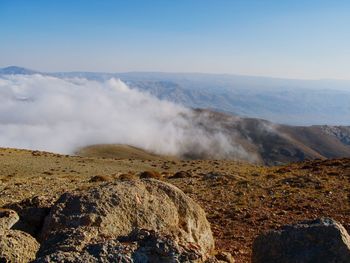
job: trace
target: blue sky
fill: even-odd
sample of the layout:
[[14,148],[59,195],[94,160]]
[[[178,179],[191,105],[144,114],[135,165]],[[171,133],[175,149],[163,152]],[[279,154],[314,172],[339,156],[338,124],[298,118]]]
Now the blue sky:
[[280,0],[247,0],[243,1],[227,0],[119,0],[112,1],[102,0],[46,0],[0,0],[0,67],[15,65],[46,71],[70,71],[74,70],[119,72],[130,71],[202,72],[215,73],[225,73],[296,78],[327,78],[350,79],[350,1]]

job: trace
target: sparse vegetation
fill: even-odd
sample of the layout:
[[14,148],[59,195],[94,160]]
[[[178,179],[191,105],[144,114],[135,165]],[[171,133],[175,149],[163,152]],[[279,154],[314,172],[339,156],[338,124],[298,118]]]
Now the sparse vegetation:
[[[163,178],[161,174],[159,172],[155,171],[144,171],[140,173],[139,177],[142,179],[154,179],[161,180]],[[154,166],[154,164],[151,165]]]
[[132,173],[128,173],[126,174],[121,174],[119,177],[120,180],[127,180],[131,181],[139,179],[140,178],[136,176],[136,175]]
[[95,175],[97,176],[93,176],[89,181],[90,182],[106,182],[111,180],[112,178],[110,176],[104,175]]
[[[33,156],[31,151],[7,149],[0,149],[0,207],[35,196],[54,197],[64,192],[77,189],[86,190],[98,183],[113,179],[128,180],[138,180],[139,176],[151,178],[157,178],[160,174],[165,181],[174,184],[199,203],[205,210],[216,240],[216,246],[222,250],[231,252],[237,262],[250,262],[252,240],[262,231],[307,219],[311,219],[324,216],[331,217],[343,224],[346,229],[350,231],[350,221],[349,217],[350,205],[350,159],[308,161],[277,167],[271,167],[252,165],[244,162],[199,160],[193,161],[170,161],[162,159],[154,160],[85,158],[38,152]],[[53,174],[43,174],[48,171]],[[172,179],[175,174],[177,179]]]

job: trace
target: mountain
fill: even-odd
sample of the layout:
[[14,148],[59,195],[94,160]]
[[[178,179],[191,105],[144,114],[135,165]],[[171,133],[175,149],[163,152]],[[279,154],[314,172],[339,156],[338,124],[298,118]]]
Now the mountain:
[[132,87],[147,91],[160,98],[165,99],[194,108],[210,108],[217,111],[232,113],[237,114],[243,117],[250,117],[266,119],[273,122],[292,125],[315,125],[320,124],[343,125],[350,125],[350,82],[344,82],[320,80],[302,80],[298,81],[294,80],[284,80],[265,78],[234,76],[214,76],[208,75],[195,76],[187,74],[180,77],[179,75],[171,77],[165,76],[161,79],[150,76],[148,79],[135,77],[135,75],[120,75],[121,79],[125,81]]
[[[210,131],[214,127],[218,130],[222,131],[225,135],[230,137],[235,144],[245,150],[248,154],[246,160],[271,165],[281,164],[309,159],[322,159],[331,158],[350,157],[350,126],[333,126],[325,125],[303,126],[295,126],[276,124],[265,120],[252,118],[243,118],[232,115],[206,110],[196,110],[198,119],[202,120],[209,119],[209,121],[202,121],[201,126]],[[199,155],[199,159],[205,157]],[[188,156],[192,156],[189,152]]]
[[[265,119],[277,123],[291,125],[350,125],[350,81],[319,79],[321,80],[302,80],[219,74],[179,73],[144,72],[116,73],[90,72],[59,72],[55,73],[39,73],[62,78],[69,78],[78,77],[98,81],[104,81],[113,78],[119,78],[134,88],[151,93],[159,98],[179,103],[192,108],[209,108],[217,111],[231,113],[244,117],[249,117]],[[18,67],[9,67],[0,70],[0,75],[7,74],[34,74],[39,72]]]
[[13,66],[8,66],[10,67],[0,68],[0,75],[16,75],[21,74],[26,75],[37,74],[40,72],[29,69],[21,67]]
[[[350,157],[350,126],[331,126],[327,125],[303,126],[294,126],[275,124],[266,120],[251,118],[242,118],[235,115],[217,112],[210,110],[196,109],[193,116],[188,117],[194,125],[199,126],[211,136],[220,132],[236,150],[228,156],[223,156],[222,159],[231,159],[251,162],[252,163],[268,165],[278,165],[307,160]],[[80,156],[91,157],[128,158],[148,159],[151,160],[155,158],[161,159],[165,158],[133,147],[118,145],[92,145],[79,150],[76,154]],[[201,152],[197,147],[191,148],[181,156],[173,156],[173,160],[177,158],[187,160],[209,160],[215,158],[207,152]]]
[[[181,75],[178,80],[169,80],[164,75],[139,73],[126,74],[94,73],[41,73],[17,67],[9,67],[0,71],[0,75],[27,74],[44,74],[63,78],[80,77],[102,81],[111,77],[120,77],[134,87],[154,94],[160,98],[190,105],[199,105],[203,108],[215,105],[222,110],[196,109],[185,116],[210,135],[219,132],[234,145],[241,160],[270,165],[289,163],[283,166],[262,166],[234,160],[210,160],[208,154],[193,149],[185,153],[182,159],[157,155],[128,145],[95,145],[80,149],[77,156],[62,155],[53,153],[6,148],[0,148],[0,228],[3,232],[0,253],[6,260],[9,256],[16,263],[18,258],[38,261],[58,258],[72,260],[84,257],[92,260],[131,259],[130,253],[144,259],[146,253],[155,253],[152,258],[195,259],[202,257],[197,252],[202,249],[197,237],[203,236],[213,244],[215,237],[216,254],[212,261],[241,262],[252,262],[252,243],[261,232],[309,219],[326,217],[335,219],[344,226],[344,237],[350,229],[349,211],[350,207],[350,159],[345,158],[330,160],[323,159],[350,156],[350,126],[329,125],[296,126],[274,123],[260,118],[248,118],[233,114],[225,107],[238,106],[259,115],[259,106],[265,115],[273,109],[282,111],[277,114],[281,119],[298,107],[272,95],[276,92],[273,87],[258,89],[234,90],[237,97],[231,97],[230,93],[203,85],[190,88],[185,82],[193,77]],[[346,123],[347,92],[345,88],[313,90],[320,96],[315,100],[311,87],[291,89],[291,97],[296,92],[301,107],[297,113],[307,117],[305,110],[320,110],[321,106],[336,114],[333,121],[326,115],[319,114],[331,123],[336,122],[343,116]],[[171,230],[171,234],[163,234],[162,228]],[[190,242],[186,239],[182,240],[189,232]],[[316,242],[328,242],[327,237]],[[256,95],[268,91],[261,97]],[[251,106],[246,101],[254,101]],[[318,100],[320,104],[311,104]],[[205,80],[206,76],[197,77]]]
[[[230,151],[229,156],[217,156],[214,158],[227,158],[271,165],[286,163],[308,159],[350,157],[350,130],[349,126],[350,112],[350,92],[347,88],[348,82],[344,81],[314,81],[288,80],[254,77],[225,75],[158,73],[103,73],[79,72],[57,73],[41,73],[36,71],[18,67],[9,67],[0,70],[0,75],[19,74],[43,74],[67,79],[77,77],[103,81],[113,77],[122,79],[132,87],[152,94],[163,100],[168,100],[197,109],[193,114],[187,117],[192,124],[204,130],[210,135],[221,133],[230,140],[230,144],[234,146],[235,151]],[[115,146],[93,146],[82,151],[88,155],[105,157],[112,156],[119,159],[119,148]],[[189,151],[182,154],[179,158],[190,159],[209,159],[214,157],[205,152],[201,152],[197,147],[188,147]],[[149,153],[141,152],[137,149],[128,148],[135,156],[143,155],[150,159]],[[28,98],[19,97],[20,100],[28,101]],[[292,125],[297,121],[298,126]],[[271,119],[281,121],[272,122]],[[327,88],[331,84],[335,86]],[[328,125],[319,125],[325,123]]]

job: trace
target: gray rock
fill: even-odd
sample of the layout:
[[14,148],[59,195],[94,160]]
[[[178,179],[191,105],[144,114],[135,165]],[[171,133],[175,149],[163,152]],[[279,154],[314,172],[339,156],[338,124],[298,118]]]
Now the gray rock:
[[18,230],[7,230],[7,231],[0,233],[0,262],[13,263],[26,263],[30,262],[34,259],[36,254],[39,249],[39,244],[33,237],[26,233]]
[[46,218],[42,232],[42,242],[37,262],[108,262],[112,261],[125,262],[202,262],[213,252],[214,244],[212,233],[204,212],[195,202],[184,194],[181,190],[170,184],[151,179],[132,181],[118,181],[104,184],[86,191],[63,194],[52,208],[48,217]]
[[14,211],[10,209],[6,209],[0,208],[0,233],[7,230],[11,229],[11,227],[17,223],[19,219],[19,218],[18,214]]
[[73,262],[78,263],[95,263],[99,262],[103,263],[114,262],[123,262],[127,263],[131,262],[136,263],[145,263],[149,262],[156,263],[194,262],[201,262],[201,256],[198,250],[185,248],[180,246],[169,237],[162,236],[155,232],[141,229],[136,229],[127,237],[122,237],[118,240],[110,240],[88,245],[79,251],[57,251],[48,255],[38,259],[33,263]]
[[39,249],[39,244],[32,236],[27,233],[20,231],[11,229],[19,220],[18,214],[13,210],[0,208],[0,262],[13,263],[25,263],[29,262],[34,259],[36,254]]
[[343,226],[334,220],[325,218],[307,221],[292,225],[284,226],[281,230],[271,231],[261,235],[254,241],[252,261],[254,263],[330,263],[350,263],[350,238],[347,232]]

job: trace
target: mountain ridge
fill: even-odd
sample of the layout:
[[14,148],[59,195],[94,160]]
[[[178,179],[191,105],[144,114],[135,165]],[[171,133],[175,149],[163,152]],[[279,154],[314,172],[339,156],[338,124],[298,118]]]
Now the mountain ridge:
[[[222,159],[228,159],[244,161],[272,166],[307,160],[335,158],[350,157],[350,126],[341,126],[317,125],[305,127],[301,126],[292,126],[275,124],[265,120],[252,118],[242,118],[234,115],[217,112],[209,110],[195,109],[192,122],[204,129],[209,134],[219,131],[236,147],[238,153],[233,153],[229,156],[223,156]],[[121,157],[128,158],[125,154],[125,147],[130,149],[130,146],[110,145],[91,145],[80,149],[76,154],[80,156],[99,157],[119,158]],[[207,153],[199,152],[194,148],[184,153],[180,156],[173,157],[187,160],[210,160],[214,157]],[[136,154],[140,156],[152,156],[153,153],[138,148]],[[132,149],[129,157],[135,156]],[[155,155],[159,158],[163,158],[161,155]]]
[[217,111],[237,114],[243,117],[249,117],[266,119],[276,123],[301,126],[312,125],[350,125],[350,81],[336,80],[309,80],[283,79],[264,77],[219,74],[185,73],[164,73],[140,72],[118,73],[88,72],[71,72],[43,73],[18,67],[12,67],[12,70],[0,69],[0,76],[10,72],[14,74],[40,74],[62,78],[84,78],[97,81],[105,81],[111,78],[119,78],[133,88],[147,92],[159,98],[174,102],[192,108],[210,108]]

